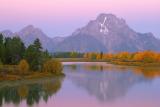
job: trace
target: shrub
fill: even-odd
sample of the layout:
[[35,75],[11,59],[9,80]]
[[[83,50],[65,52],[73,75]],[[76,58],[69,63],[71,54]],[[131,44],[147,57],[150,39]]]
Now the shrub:
[[151,51],[146,51],[142,52],[139,52],[135,54],[134,59],[134,60],[139,61],[145,62],[148,63],[155,62],[156,60],[156,53]]
[[0,65],[4,65],[3,64],[2,62],[0,58]]
[[26,74],[29,70],[29,65],[27,61],[23,59],[24,60],[21,60],[18,66],[19,70],[19,73],[22,74]]
[[45,72],[49,72],[55,74],[61,74],[62,72],[62,66],[61,62],[60,62],[56,60],[52,60],[54,59],[46,61],[43,65],[43,71]]
[[0,71],[1,73],[1,69],[3,68],[3,63],[1,62],[1,58],[0,60]]

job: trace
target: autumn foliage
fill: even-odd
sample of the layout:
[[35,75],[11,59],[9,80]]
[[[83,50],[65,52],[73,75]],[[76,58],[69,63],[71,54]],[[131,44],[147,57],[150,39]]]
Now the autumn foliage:
[[109,61],[114,61],[112,60],[119,61],[126,61],[130,62],[128,61],[135,62],[140,62],[149,63],[156,62],[160,62],[160,53],[152,51],[142,51],[140,52],[131,53],[129,52],[125,52],[113,53],[115,54],[111,53],[102,53],[104,54],[100,53],[86,53],[84,54],[84,58],[93,59],[101,59]]
[[160,54],[158,53],[157,53],[150,51],[145,51],[143,52],[139,52],[135,54],[133,59],[136,61],[150,62],[155,62],[159,61],[158,58],[158,57]]
[[23,59],[24,60],[21,60],[18,66],[19,70],[19,73],[22,74],[26,74],[29,70],[29,65],[27,61]]
[[48,72],[56,74],[61,74],[62,72],[61,73],[62,69],[62,65],[61,62],[60,62],[56,60],[52,60],[54,59],[46,61],[43,65],[43,70],[44,72]]

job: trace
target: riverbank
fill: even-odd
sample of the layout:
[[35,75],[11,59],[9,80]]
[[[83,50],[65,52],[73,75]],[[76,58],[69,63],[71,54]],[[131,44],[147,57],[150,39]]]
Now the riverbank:
[[94,59],[80,58],[55,58],[62,62],[105,62],[116,65],[131,66],[138,66],[149,67],[147,66],[152,67],[160,67],[160,63],[158,62],[149,62],[151,63],[147,62],[149,63],[145,62],[131,61],[121,61],[117,60],[119,61],[115,60],[111,60],[99,59]]
[[30,73],[23,75],[9,73],[7,74],[0,74],[0,81],[8,81],[23,80],[36,79],[43,78],[47,78],[45,77],[50,78],[59,77],[63,77],[66,75],[63,73],[59,74],[55,74],[44,72],[40,72],[36,73],[38,72],[32,72],[34,73]]
[[99,59],[95,59],[81,58],[55,58],[55,59],[60,61],[61,62],[106,62],[106,60],[101,59],[97,60]]
[[49,77],[60,76],[64,76],[62,63],[56,60],[49,60],[44,63],[41,67],[37,68],[37,70],[34,70],[30,69],[29,64],[24,60],[23,60],[17,65],[2,65],[1,63],[0,68],[0,81],[7,80],[13,81],[14,80],[31,79],[38,78]]
[[130,66],[134,66],[147,67],[160,67],[160,63],[156,62],[146,63],[147,62],[142,62],[128,61],[108,61],[108,63],[116,65]]
[[91,59],[83,58],[58,58],[56,59],[62,62],[106,62],[110,64],[118,65],[129,66],[135,66],[150,67],[160,67],[160,63],[158,62],[149,62],[151,63],[147,62],[142,62],[138,61],[140,62],[136,61],[127,61],[113,60],[97,59],[99,60],[95,59]]
[[25,79],[10,81],[11,80],[1,81],[0,84],[0,88],[8,86],[9,87],[11,87],[21,85],[26,85],[35,84],[39,83],[37,84],[42,84],[46,82],[51,81],[63,80],[64,76],[63,75],[61,76],[55,76],[54,78],[52,77],[48,77],[36,78],[32,79],[34,78],[30,79]]
[[63,72],[55,73],[44,71],[33,71],[29,70],[26,72],[20,71],[18,65],[1,65],[0,68],[0,81],[5,81],[7,80],[12,81],[16,80],[31,79],[41,78],[48,77],[63,76],[65,75]]

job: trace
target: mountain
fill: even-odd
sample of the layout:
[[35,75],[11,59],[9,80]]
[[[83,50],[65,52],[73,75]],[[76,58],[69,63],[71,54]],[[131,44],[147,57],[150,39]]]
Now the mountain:
[[68,51],[89,52],[102,52],[100,51],[107,52],[112,52],[112,53],[124,51],[134,52],[138,51],[149,50],[160,51],[160,40],[154,37],[152,33],[139,33],[135,31],[129,27],[124,19],[116,17],[115,15],[111,14],[100,14],[95,20],[91,20],[87,25],[83,27],[78,29],[69,36],[67,37],[61,37],[49,38],[42,30],[31,25],[27,26],[19,31],[14,33],[9,30],[5,30],[0,33],[2,33],[7,37],[12,37],[18,35],[24,41],[26,46],[27,46],[32,43],[37,38],[39,38],[42,44],[43,48],[48,50],[50,52],[64,52]]
[[55,50],[59,52],[61,51],[66,52],[72,51],[81,52],[98,52],[105,51],[105,52],[107,51],[104,45],[99,41],[97,41],[97,39],[89,35],[84,35],[86,34],[80,35],[81,34],[74,36],[70,36],[66,38],[55,47]]
[[9,30],[5,30],[0,32],[1,33],[6,37],[13,37],[14,35],[15,34],[11,31]]
[[57,37],[59,36],[55,37],[51,40],[56,44],[57,44],[61,42],[66,38],[64,37]]
[[55,45],[52,39],[53,38],[50,38],[44,33],[43,32],[41,29],[37,28],[33,27],[35,26],[29,25],[25,27],[18,32],[16,32],[14,33],[8,30],[5,30],[1,32],[4,36],[9,37],[18,36],[22,39],[26,46],[27,46],[33,43],[36,38],[39,38],[42,44],[43,48],[48,50],[49,52],[53,52],[54,46]]
[[[124,19],[119,18],[112,14],[100,14],[96,19],[91,21],[85,26],[75,31],[71,36],[67,38],[62,42],[61,41],[60,48],[58,48],[62,51],[63,49],[67,49],[67,51],[77,50],[82,51],[81,47],[79,47],[75,45],[80,45],[84,47],[85,48],[82,44],[86,44],[86,40],[87,42],[87,44],[91,45],[92,50],[88,50],[91,51],[101,51],[116,52],[127,51],[131,52],[147,50],[151,50],[160,51],[160,47],[159,49],[160,44],[160,40],[154,37],[152,33],[147,33],[141,34],[143,33],[138,33],[130,28],[126,23]],[[102,46],[102,48],[99,48],[99,46]],[[91,40],[94,38],[94,41]],[[80,43],[78,42],[81,41]],[[96,45],[97,47],[94,46]]]
[[21,35],[20,36],[27,46],[28,45],[32,43],[33,43],[33,41],[37,38],[39,38],[41,42],[44,49],[48,49],[48,51],[52,52],[53,50],[54,43],[53,42],[51,38],[50,38],[44,33],[43,32],[41,29],[37,28],[33,27],[35,26],[30,25],[26,27],[21,30],[19,30],[21,31],[17,33],[17,35]]

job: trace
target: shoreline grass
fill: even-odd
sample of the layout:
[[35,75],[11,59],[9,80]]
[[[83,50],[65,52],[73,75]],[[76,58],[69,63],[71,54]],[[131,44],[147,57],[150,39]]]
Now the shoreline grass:
[[160,67],[160,63],[156,62],[147,63],[145,62],[139,62],[125,61],[108,61],[108,63],[116,65],[130,66],[134,66],[145,67]]
[[8,74],[4,76],[0,75],[0,82],[3,81],[9,81],[24,80],[29,80],[43,78],[50,78],[59,77],[63,77],[66,75],[62,73],[63,74],[54,75],[56,74],[46,73],[32,73],[34,74],[26,75],[20,75],[12,74]]
[[[34,79],[41,78],[50,77],[65,76],[65,74],[64,73],[56,74],[48,72],[34,72],[32,71],[28,73],[21,75],[23,74],[18,74],[17,72],[13,73],[12,71],[16,71],[17,70],[17,66],[15,65],[3,65],[4,68],[3,69],[7,71],[6,73],[2,72],[0,74],[0,81],[8,81],[23,80]],[[148,63],[150,62],[144,62],[132,61],[128,61],[112,60],[106,60],[98,59],[100,60],[95,59],[79,58],[55,58],[57,59],[61,62],[105,62],[109,64],[118,65],[128,66],[145,67],[155,67],[159,68],[160,67],[160,63],[156,62]],[[2,65],[1,68],[2,69]],[[0,70],[2,71],[4,70]],[[11,72],[8,72],[9,71]]]

